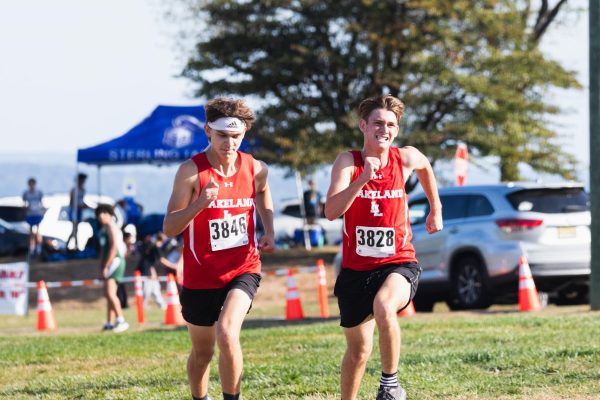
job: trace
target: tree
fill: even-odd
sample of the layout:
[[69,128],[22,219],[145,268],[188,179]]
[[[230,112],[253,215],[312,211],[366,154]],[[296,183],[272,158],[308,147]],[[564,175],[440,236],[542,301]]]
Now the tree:
[[501,179],[518,180],[518,161],[529,163],[535,170],[556,173],[571,179],[576,163],[576,158],[562,150],[558,135],[547,121],[547,115],[559,113],[560,109],[546,100],[545,96],[551,87],[569,88],[578,87],[574,74],[543,55],[537,47],[540,38],[566,2],[561,0],[552,7],[544,0],[536,14],[528,1],[500,0],[341,0],[334,2],[304,0],[188,1],[190,9],[199,10],[207,25],[182,75],[198,83],[197,95],[210,97],[225,94],[255,97],[260,103],[258,123],[253,131],[261,145],[258,155],[266,161],[308,172],[317,165],[331,162],[340,149],[362,146],[362,139],[355,110],[360,101],[368,96],[390,93],[404,99],[407,109],[398,143],[415,145],[434,160],[451,157],[454,152],[453,143],[464,140],[479,156],[495,155],[501,158]]

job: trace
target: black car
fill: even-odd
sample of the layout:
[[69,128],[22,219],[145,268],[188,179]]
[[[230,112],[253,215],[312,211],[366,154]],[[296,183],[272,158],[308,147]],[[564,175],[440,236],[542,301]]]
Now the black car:
[[15,255],[24,254],[28,251],[29,243],[29,232],[4,220],[0,219],[0,255],[6,256],[6,255],[10,256]]
[[[12,224],[0,218],[0,256],[14,256],[27,254],[29,247],[29,230],[23,227],[19,224]],[[60,252],[64,252],[66,249],[66,245],[64,241],[53,237],[43,236],[42,243],[42,258],[45,259],[48,255]]]

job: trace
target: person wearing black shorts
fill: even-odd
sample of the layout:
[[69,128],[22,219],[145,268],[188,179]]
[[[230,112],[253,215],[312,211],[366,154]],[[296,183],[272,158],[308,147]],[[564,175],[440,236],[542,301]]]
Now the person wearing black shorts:
[[336,281],[334,293],[337,297],[347,345],[341,368],[341,400],[355,400],[373,345],[374,328],[378,327],[382,371],[377,400],[406,400],[406,392],[398,383],[398,366],[400,354],[400,330],[396,314],[409,304],[416,292],[421,271],[411,241],[412,235],[408,216],[405,183],[414,170],[429,201],[430,211],[425,225],[430,234],[442,230],[442,213],[435,178],[430,164],[426,157],[414,147],[391,147],[398,134],[400,120],[404,111],[404,104],[397,98],[387,95],[365,99],[359,106],[359,125],[364,137],[363,149],[339,153],[332,169],[330,185],[325,206],[325,215],[330,221],[344,216],[344,228],[342,246],[342,269]]
[[[177,172],[163,227],[166,235],[173,238],[183,232],[183,285],[180,297],[183,317],[186,321],[192,345],[187,364],[188,379],[193,399],[207,400],[210,364],[216,344],[219,348],[219,375],[224,400],[236,400],[240,397],[243,360],[240,339],[241,327],[259,286],[261,265],[259,251],[268,252],[274,250],[273,205],[267,180],[268,170],[266,164],[239,150],[245,134],[254,121],[254,116],[244,101],[237,99],[217,98],[207,102],[205,108],[207,122],[204,128],[210,143],[207,149],[181,164]],[[259,214],[264,226],[263,235],[255,241],[255,209]]]
[[[223,288],[215,289],[193,289],[183,288],[180,297],[180,301],[182,305],[182,313],[185,320],[190,323],[199,326],[212,326],[218,321],[226,299],[229,292],[234,289],[238,289],[245,293],[251,301],[254,299],[261,281],[261,274],[243,274],[236,277]],[[250,311],[251,305],[246,312]]]

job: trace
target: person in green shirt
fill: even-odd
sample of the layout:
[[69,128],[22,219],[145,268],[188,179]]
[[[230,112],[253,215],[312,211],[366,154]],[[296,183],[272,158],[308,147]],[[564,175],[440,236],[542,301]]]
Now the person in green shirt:
[[104,293],[107,300],[107,320],[102,330],[117,332],[122,332],[128,329],[129,325],[125,320],[123,316],[120,302],[117,294],[118,284],[122,281],[125,270],[125,264],[126,246],[124,242],[122,233],[116,224],[114,217],[115,215],[113,206],[106,204],[99,204],[94,212],[101,227],[99,234],[99,239],[101,259],[100,266],[101,279],[105,281],[104,288]]

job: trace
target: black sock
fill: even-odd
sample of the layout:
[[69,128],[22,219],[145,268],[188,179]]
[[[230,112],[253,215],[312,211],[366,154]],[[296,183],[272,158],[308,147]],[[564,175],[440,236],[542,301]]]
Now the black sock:
[[192,395],[192,399],[195,400],[208,400],[208,393],[207,395],[199,398],[200,397],[196,397]]
[[390,374],[383,372],[382,372],[380,380],[380,384],[381,386],[392,387],[397,387],[398,385],[397,372]]
[[238,400],[240,395],[239,393],[237,394],[231,394],[223,393],[223,399],[226,400]]

